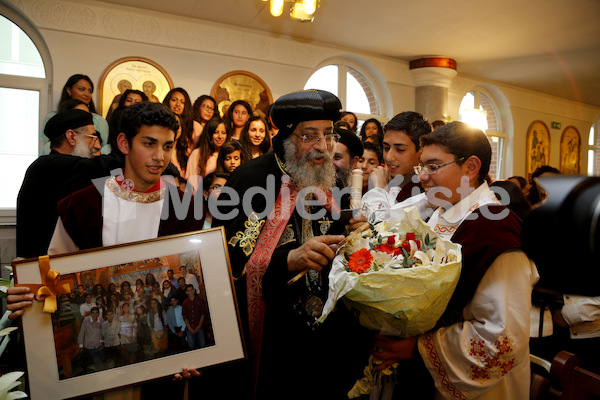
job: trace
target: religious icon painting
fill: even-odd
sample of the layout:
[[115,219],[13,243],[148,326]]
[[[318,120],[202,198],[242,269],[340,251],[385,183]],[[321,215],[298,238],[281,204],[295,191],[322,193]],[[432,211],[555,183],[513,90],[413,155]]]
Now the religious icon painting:
[[540,120],[536,120],[531,123],[527,131],[526,142],[526,174],[528,176],[539,167],[543,165],[549,165],[550,161],[550,136],[548,128],[546,124]]
[[108,120],[110,120],[110,115],[117,107],[121,96],[125,90],[132,89],[141,91],[148,97],[149,101],[156,102],[161,102],[169,91],[173,88],[173,83],[171,78],[164,68],[157,63],[149,59],[141,57],[126,57],[117,60],[112,63],[105,69],[100,78],[98,88],[98,113],[104,116]]
[[577,129],[573,126],[569,126],[564,129],[561,137],[560,148],[560,172],[564,174],[580,174],[581,142],[581,138]]
[[238,70],[227,73],[222,76],[216,81],[211,90],[211,96],[215,99],[220,115],[225,116],[228,108],[235,100],[242,100],[248,102],[252,109],[261,116],[265,118],[268,113],[268,109],[273,100],[271,92],[266,83],[258,76],[250,72]]

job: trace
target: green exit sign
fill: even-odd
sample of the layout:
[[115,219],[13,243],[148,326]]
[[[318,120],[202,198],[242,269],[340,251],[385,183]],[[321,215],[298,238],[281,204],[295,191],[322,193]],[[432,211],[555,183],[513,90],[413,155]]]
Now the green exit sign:
[[553,120],[551,127],[552,125],[552,129],[561,129],[561,123],[559,122],[554,122]]

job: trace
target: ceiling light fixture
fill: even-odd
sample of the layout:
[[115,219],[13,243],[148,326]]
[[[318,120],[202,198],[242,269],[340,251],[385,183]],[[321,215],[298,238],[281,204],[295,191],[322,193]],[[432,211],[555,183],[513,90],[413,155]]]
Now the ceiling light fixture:
[[304,22],[310,22],[314,21],[314,14],[319,5],[319,0],[262,0],[270,2],[270,12],[274,17],[278,17],[283,13],[284,3],[289,1],[290,5],[290,18],[297,21]]

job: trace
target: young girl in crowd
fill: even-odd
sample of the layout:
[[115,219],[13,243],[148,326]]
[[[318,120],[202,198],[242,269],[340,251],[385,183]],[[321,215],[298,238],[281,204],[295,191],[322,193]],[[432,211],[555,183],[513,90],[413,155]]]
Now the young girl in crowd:
[[218,158],[217,163],[217,171],[218,171],[230,174],[240,165],[245,162],[247,158],[246,153],[242,151],[240,147],[239,142],[229,141],[224,144],[220,149]]
[[188,181],[194,188],[194,190],[198,190],[200,186],[199,177],[204,178],[207,174],[215,171],[217,166],[217,159],[221,146],[226,143],[230,136],[225,124],[223,120],[219,117],[214,117],[207,122],[204,129],[204,133],[201,138],[199,147],[192,152],[188,162]]
[[363,171],[363,195],[368,189],[368,181],[370,173],[376,168],[380,165],[384,165],[383,154],[381,148],[370,142],[363,143],[364,150],[363,155],[359,160],[357,167]]
[[[157,300],[161,305],[163,304],[163,300],[162,291],[159,287],[153,287],[153,288],[148,296],[148,300],[149,304],[152,300]],[[156,285],[160,285],[157,282]]]
[[168,346],[168,336],[165,328],[166,324],[166,315],[160,303],[156,299],[152,299],[150,303],[150,308],[147,316],[147,320],[150,330],[151,339],[153,347],[153,351],[156,352],[166,350]]
[[135,361],[135,355],[137,352],[137,326],[135,316],[130,311],[130,303],[124,303],[121,307],[121,316],[118,318],[120,327],[119,332],[122,354],[122,359],[127,363],[131,363]]
[[248,120],[252,114],[252,109],[250,105],[246,101],[242,100],[235,100],[230,106],[227,111],[227,116],[226,121],[231,132],[231,137],[235,139],[239,139],[241,135],[242,130]]
[[[207,175],[203,181],[203,195],[206,201],[205,205],[209,203],[214,203],[218,197],[220,193],[222,188],[227,182],[229,175],[225,173],[216,171]],[[210,213],[210,209],[207,205],[204,224],[203,229],[207,229],[211,228],[212,222],[212,216]]]
[[148,298],[145,291],[145,289],[142,285],[142,287],[137,287],[136,290],[136,295],[133,299],[133,308],[136,309],[141,306],[145,306],[147,302]]
[[[144,283],[145,282],[141,279],[140,278],[136,279],[134,292],[137,297],[138,292],[140,288],[146,289]],[[147,289],[146,291],[146,295],[148,293]]]
[[373,134],[365,139],[363,143],[371,143],[375,145],[380,148],[383,148],[383,141],[384,135],[382,134]]
[[121,133],[121,117],[124,110],[131,105],[143,101],[148,101],[148,97],[140,90],[127,89],[122,95],[119,100],[118,107],[113,112],[108,121],[109,125],[109,135],[108,142],[111,147],[111,151],[119,151],[116,141],[117,136]]
[[120,296],[120,294],[115,283],[111,282],[108,287],[106,297],[108,302],[110,295],[114,294],[117,296],[117,300]]
[[99,311],[99,317],[102,319],[104,319],[104,315],[106,314],[106,304],[105,300],[102,296],[98,296],[95,300],[96,307],[98,307]]
[[134,297],[134,293],[131,287],[131,286],[130,282],[126,281],[123,281],[121,284],[121,288],[120,293],[122,298],[127,292],[131,297]]
[[164,303],[163,304],[166,310],[169,306],[170,302],[170,298],[175,296],[176,290],[169,279],[163,281],[162,295]]
[[108,294],[108,299],[106,307],[106,312],[110,311],[114,313],[114,315],[118,318],[121,314],[121,313],[119,305],[119,300],[116,293],[112,293]]
[[102,297],[101,298],[105,297],[106,293],[102,284],[98,283],[99,284],[95,284],[92,289],[92,301],[95,302],[98,297]]
[[146,358],[154,353],[152,344],[150,327],[149,327],[146,309],[146,307],[142,305],[135,307],[135,318],[137,329],[136,328],[137,336],[136,338],[138,346],[138,361]]
[[358,120],[355,114],[351,112],[347,111],[342,111],[341,115],[340,120],[346,121],[350,126],[352,132],[356,133],[357,129],[357,122]]
[[[76,74],[69,77],[62,90],[57,109],[66,101],[70,99],[75,99],[80,100],[86,104],[93,117],[94,128],[100,134],[100,138],[105,148],[101,149],[102,154],[107,154],[111,151],[108,145],[109,127],[107,121],[95,112],[96,111],[92,96],[94,89],[93,81],[86,75],[80,74]],[[46,155],[50,153],[50,143],[48,137],[43,133],[46,125],[50,118],[54,116],[57,112],[50,112],[44,119],[40,131],[39,138],[43,145],[40,155]]]
[[206,95],[202,95],[196,99],[193,105],[194,120],[198,122],[203,129],[205,125],[213,116],[218,115],[218,111],[215,115],[215,111],[217,110],[217,106],[216,102],[212,96]]
[[153,288],[155,282],[156,283],[157,283],[156,279],[152,273],[148,273],[145,278],[145,285],[150,291],[150,288]]
[[192,106],[190,98],[187,92],[181,88],[175,88],[168,92],[162,103],[166,105],[177,115],[179,115],[180,123],[182,132],[176,143],[175,151],[182,178],[186,178],[185,173],[189,156],[192,151],[197,147],[200,136],[202,132],[202,128],[199,123],[194,120]]
[[254,158],[266,153],[270,150],[271,145],[269,129],[268,128],[268,124],[264,118],[257,116],[251,116],[241,132],[240,143],[245,150]]
[[360,135],[361,141],[364,143],[367,138],[375,134],[379,134],[379,135],[383,136],[383,129],[381,124],[376,118],[366,119],[361,128]]

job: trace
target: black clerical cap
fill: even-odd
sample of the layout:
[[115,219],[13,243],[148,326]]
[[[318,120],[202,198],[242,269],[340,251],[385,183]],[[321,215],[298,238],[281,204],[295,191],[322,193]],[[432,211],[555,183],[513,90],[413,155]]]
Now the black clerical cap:
[[51,140],[59,137],[65,134],[66,130],[73,129],[88,125],[93,125],[93,118],[91,113],[77,109],[72,109],[70,110],[62,111],[53,116],[47,123],[44,129],[44,134]]
[[354,133],[346,129],[341,128],[337,128],[333,131],[339,135],[338,143],[339,142],[343,144],[348,148],[352,158],[357,156],[358,157],[362,157],[364,151],[362,143],[358,136]]
[[318,120],[327,120],[336,121],[340,118],[341,104],[340,100],[333,94],[324,90],[312,89],[289,93],[282,96],[273,103],[270,110],[271,118],[274,124],[279,130],[278,134],[274,137],[273,143],[276,154],[283,156],[283,140],[289,137],[299,123],[307,121]]

